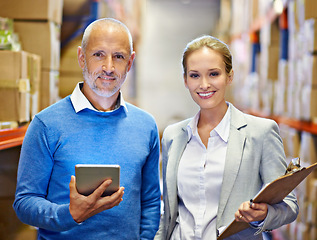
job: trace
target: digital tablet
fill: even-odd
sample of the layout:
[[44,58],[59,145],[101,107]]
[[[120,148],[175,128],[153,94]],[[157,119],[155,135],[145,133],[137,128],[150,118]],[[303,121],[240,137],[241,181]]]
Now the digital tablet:
[[119,190],[120,182],[120,166],[118,165],[91,164],[90,164],[78,164],[75,166],[76,182],[77,190],[80,194],[88,196],[106,180],[108,179],[112,179],[112,183],[105,191],[102,195],[102,197],[110,195]]

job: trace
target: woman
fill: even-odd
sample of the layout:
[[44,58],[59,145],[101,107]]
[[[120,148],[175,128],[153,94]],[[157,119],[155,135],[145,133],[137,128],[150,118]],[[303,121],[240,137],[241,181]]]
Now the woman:
[[191,41],[184,50],[183,58],[184,82],[193,99],[199,106],[200,110],[194,117],[167,127],[164,132],[162,142],[163,185],[164,211],[161,218],[160,228],[154,239],[178,239],[182,240],[193,239],[213,240],[217,238],[217,234],[233,220],[250,223],[250,228],[234,235],[227,239],[262,239],[261,232],[277,228],[296,219],[298,212],[298,205],[295,197],[292,193],[286,197],[283,202],[271,206],[264,203],[254,203],[250,205],[249,200],[255,196],[262,186],[273,181],[278,177],[284,174],[286,167],[285,157],[282,141],[279,135],[278,125],[272,120],[260,118],[242,113],[231,104],[225,101],[226,88],[233,81],[232,57],[227,45],[212,36],[204,36]]

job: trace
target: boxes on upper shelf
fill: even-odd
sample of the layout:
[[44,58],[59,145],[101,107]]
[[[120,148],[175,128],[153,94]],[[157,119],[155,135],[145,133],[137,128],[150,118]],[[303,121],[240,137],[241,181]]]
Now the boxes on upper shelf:
[[278,65],[278,81],[275,82],[274,89],[275,94],[274,95],[274,115],[285,115],[287,111],[287,96],[288,76],[288,61],[284,60],[285,59],[280,59]]
[[274,23],[268,23],[262,26],[262,27],[260,30],[260,41],[261,45],[270,45],[279,46],[280,42],[280,31],[279,26],[277,21],[272,22]]
[[0,16],[14,19],[27,20],[39,20],[52,21],[58,24],[62,23],[63,4],[63,0],[11,0],[7,1],[0,1]]
[[298,18],[297,7],[296,1],[289,1],[287,10],[287,15],[288,29],[290,33],[294,33],[294,32],[298,31],[299,25]]
[[296,1],[297,13],[298,13],[299,25],[302,25],[306,19],[315,18],[317,18],[317,10],[316,12],[317,5],[317,1],[315,0],[298,0]]
[[306,51],[312,53],[316,51],[317,51],[317,26],[316,19],[306,19],[303,26],[304,30],[303,29],[304,33],[305,39],[306,44],[304,46],[306,47]]
[[60,26],[51,21],[47,22],[29,21],[14,21],[14,29],[19,35],[22,47],[22,51],[23,50],[34,53],[41,56],[42,60],[42,68],[48,70],[59,70],[60,64]]

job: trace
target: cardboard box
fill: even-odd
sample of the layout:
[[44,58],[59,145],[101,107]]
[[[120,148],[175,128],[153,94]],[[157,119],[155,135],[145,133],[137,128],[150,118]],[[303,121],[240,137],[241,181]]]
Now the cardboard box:
[[90,10],[89,7],[90,1],[84,0],[64,0],[63,15],[66,16],[73,16],[84,15],[84,14],[88,15]]
[[277,115],[284,115],[287,111],[287,96],[288,76],[288,62],[285,60],[281,59],[280,61],[279,59],[278,70],[278,80],[275,84],[274,88],[275,92],[274,101],[274,114]]
[[298,57],[298,53],[296,37],[297,37],[296,33],[289,32],[289,35],[288,40],[289,38],[288,45],[288,60],[291,61],[296,61],[297,57]]
[[277,45],[270,45],[268,48],[268,76],[267,74],[268,78],[269,79],[274,81],[278,79],[278,71],[279,59],[279,55],[280,51],[279,50],[279,46]]
[[289,128],[288,133],[288,156],[292,156],[290,157],[293,158],[297,156],[299,156],[300,146],[300,137],[299,133],[296,129],[292,128]]
[[63,98],[71,94],[73,91],[78,82],[82,82],[83,80],[83,78],[82,73],[76,73],[76,74],[69,72],[60,72],[59,87],[59,95],[62,99]]
[[308,222],[309,222],[313,225],[317,226],[317,207],[316,203],[317,195],[317,179],[311,179],[310,184],[310,188],[309,186],[310,191],[309,196],[309,210],[310,214],[308,217]]
[[56,22],[58,24],[62,24],[63,0],[10,0],[6,1],[0,1],[0,16],[14,19],[27,20],[47,20]]
[[39,101],[40,93],[38,92],[34,92],[36,93],[30,94],[30,119],[33,119],[36,114],[40,111],[40,105]]
[[298,31],[299,26],[298,17],[297,9],[296,4],[297,4],[296,1],[290,1],[289,0],[287,9],[288,9],[287,15],[288,19],[288,29],[290,34],[292,34]]
[[306,74],[305,79],[306,79],[305,84],[309,85],[312,87],[317,87],[317,55],[307,54],[304,57],[304,64],[302,72],[303,75]]
[[275,21],[270,24],[266,24],[261,27],[260,32],[260,43],[263,45],[270,45],[279,46],[280,42],[280,31],[279,26],[277,21]]
[[75,39],[71,42],[65,47],[63,49],[61,56],[60,76],[59,83],[59,95],[62,99],[72,93],[77,83],[83,81],[83,77],[82,70],[79,65],[77,57],[77,52],[78,46],[82,45],[81,44],[81,40],[82,36],[79,36],[79,37]]
[[7,85],[1,85],[6,81],[0,81],[0,100],[3,104],[0,105],[0,121],[16,121],[21,123],[30,121],[30,102],[29,83],[29,79],[21,79],[11,86]]
[[4,51],[0,51],[0,102],[3,104],[0,104],[0,121],[11,121],[26,122],[30,120],[30,98],[29,94],[30,88],[30,84],[28,72],[28,53],[23,51],[18,52],[10,51]]
[[41,56],[42,60],[41,65],[46,70],[59,70],[60,64],[60,26],[51,21],[49,22],[43,22],[21,21],[14,21],[15,30],[19,36],[21,42],[22,50],[37,54],[37,55]]
[[317,88],[315,88],[309,85],[305,85],[302,87],[301,94],[301,104],[302,112],[301,110],[303,120],[311,121],[316,123],[317,121]]
[[80,66],[79,66],[77,54],[78,46],[81,46],[82,36],[79,36],[68,44],[67,46],[63,47],[61,54],[60,65],[60,71],[63,72],[69,72],[82,73],[82,70]]
[[[304,166],[308,166],[317,162],[317,147],[316,149],[317,143],[317,136],[307,132],[303,131],[301,134],[300,152],[299,155],[301,159],[301,165]],[[317,178],[316,172],[317,174],[317,170],[311,174],[309,175]]]
[[42,70],[41,73],[40,95],[39,106],[40,104],[40,110],[42,110],[47,107],[53,104],[59,100],[58,90],[59,88],[59,71],[52,70],[50,71]]
[[310,103],[310,115],[311,113],[310,119],[312,122],[317,123],[317,88],[313,88],[315,87],[311,88]]
[[306,19],[304,23],[303,28],[306,44],[305,43],[306,51],[312,53],[316,51],[317,51],[317,26],[316,19]]
[[39,91],[40,89],[41,68],[41,58],[40,56],[35,54],[29,53],[28,56],[28,73],[30,81],[30,93],[32,94]]
[[40,110],[39,99],[40,95],[40,91],[41,71],[41,58],[39,55],[33,54],[29,54],[28,59],[28,65],[30,84],[30,114],[31,120]]
[[19,79],[23,79],[28,78],[28,54],[30,53],[23,51],[18,51],[18,52],[7,50],[1,50],[0,53],[0,80],[4,80],[15,81]]
[[277,45],[262,45],[261,50],[259,68],[260,75],[261,77],[260,84],[265,87],[268,80],[275,81],[277,81],[278,77],[278,73],[279,55],[279,46]]
[[317,4],[316,0],[297,0],[297,5],[300,22],[302,24],[305,19],[316,18],[317,18],[317,14],[316,7],[317,9]]

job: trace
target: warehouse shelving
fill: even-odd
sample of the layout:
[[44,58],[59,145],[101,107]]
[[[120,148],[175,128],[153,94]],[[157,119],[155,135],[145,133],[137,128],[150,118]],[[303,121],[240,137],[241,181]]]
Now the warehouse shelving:
[[[283,6],[283,11],[278,12],[273,6],[267,10],[266,14],[255,19],[250,25],[248,32],[252,43],[259,43],[259,32],[264,25],[268,24],[272,24],[278,20],[280,25],[281,29],[287,27],[287,16],[286,11],[288,7],[288,1],[284,0],[279,0]],[[280,115],[269,115],[261,112],[248,109],[241,109],[248,113],[256,116],[268,118],[275,120],[279,124],[283,124],[295,129],[299,131],[303,131],[308,132],[312,134],[317,135],[317,124],[316,122],[297,119],[292,118]],[[231,37],[233,41],[240,36],[235,35]],[[253,70],[255,67],[253,65]]]
[[257,111],[251,110],[244,110],[244,112],[249,113],[249,114],[261,117],[268,118],[275,120],[278,124],[283,124],[295,129],[298,131],[303,131],[308,132],[312,134],[317,135],[317,123],[316,123],[309,121],[299,120],[283,116],[267,115]]
[[27,130],[28,124],[26,124],[22,126],[17,128],[7,129],[0,130],[0,150],[4,150],[5,149],[14,147],[22,145],[22,144],[26,130]]

